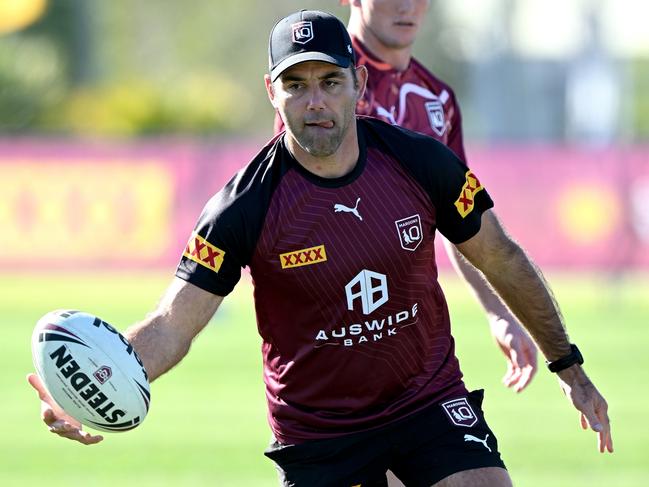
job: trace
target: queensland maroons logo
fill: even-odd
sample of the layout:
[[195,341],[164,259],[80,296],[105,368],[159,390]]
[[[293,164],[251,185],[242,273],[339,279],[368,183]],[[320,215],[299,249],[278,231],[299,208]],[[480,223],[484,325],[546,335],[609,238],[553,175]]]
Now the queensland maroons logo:
[[438,100],[427,101],[424,105],[429,119],[431,127],[438,136],[442,136],[444,133],[446,127],[444,109],[442,103]]
[[421,220],[419,214],[417,214],[395,221],[396,228],[400,241],[401,247],[406,250],[415,251],[422,241],[422,231]]
[[313,39],[314,37],[312,22],[310,21],[300,21],[302,22],[295,23],[291,25],[292,31],[292,39],[294,43],[305,44]]
[[108,381],[111,377],[112,375],[112,371],[110,367],[108,366],[102,366],[96,371],[95,371],[93,375],[97,381],[101,384],[103,384]]
[[476,424],[478,420],[477,416],[473,410],[467,399],[463,397],[463,398],[456,399],[444,402],[441,405],[452,423],[457,426],[470,427]]

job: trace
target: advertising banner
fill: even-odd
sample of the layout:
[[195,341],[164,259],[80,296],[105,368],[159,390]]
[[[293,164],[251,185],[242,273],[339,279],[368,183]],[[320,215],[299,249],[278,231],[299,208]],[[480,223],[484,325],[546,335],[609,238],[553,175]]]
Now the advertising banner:
[[[24,269],[137,268],[165,267],[172,269],[185,250],[195,222],[208,199],[254,156],[264,141],[214,141],[210,142],[155,140],[132,143],[96,143],[65,141],[20,140],[0,142],[0,269],[7,271]],[[495,210],[508,231],[541,266],[570,269],[649,269],[649,152],[649,147],[597,149],[538,146],[469,147],[468,154],[472,170],[495,201]],[[444,250],[438,245],[438,259],[442,267],[448,265]]]

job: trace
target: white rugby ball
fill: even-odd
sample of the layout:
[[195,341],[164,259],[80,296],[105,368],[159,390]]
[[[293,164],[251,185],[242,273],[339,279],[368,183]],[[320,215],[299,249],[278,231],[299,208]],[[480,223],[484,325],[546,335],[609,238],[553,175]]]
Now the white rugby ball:
[[150,401],[150,388],[147,374],[140,359],[126,338],[113,327],[96,316],[83,312],[67,310],[57,310],[47,314],[38,321],[32,336],[32,357],[38,374],[51,396],[65,412],[85,425],[95,429],[112,432],[130,430],[141,424],[148,412]]

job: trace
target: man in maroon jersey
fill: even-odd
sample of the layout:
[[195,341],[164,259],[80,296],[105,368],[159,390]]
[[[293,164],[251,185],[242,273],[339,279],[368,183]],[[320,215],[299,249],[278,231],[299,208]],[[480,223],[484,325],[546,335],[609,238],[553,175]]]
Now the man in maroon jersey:
[[[155,312],[125,332],[153,380],[176,365],[241,277],[241,268],[248,266],[253,277],[257,325],[261,336],[269,423],[275,439],[265,454],[274,460],[284,485],[385,485],[388,468],[408,485],[467,486],[508,486],[512,485],[481,408],[482,391],[467,392],[455,354],[446,302],[436,276],[434,240],[437,229],[484,273],[534,336],[564,390],[582,416],[582,425],[599,432],[600,451],[613,451],[606,403],[580,366],[584,362],[576,346],[570,344],[558,309],[541,275],[518,246],[505,233],[492,210],[493,202],[477,177],[451,150],[432,138],[373,119],[354,116],[367,79],[366,67],[355,67],[351,41],[344,25],[336,18],[320,11],[300,11],[281,20],[271,31],[266,87],[271,102],[287,123],[287,131],[271,140],[206,206],[188,242],[172,283]],[[88,444],[100,441],[55,409],[37,377],[28,377],[44,402],[43,419],[54,433]]]
[[[452,89],[429,71],[411,55],[418,30],[429,8],[430,0],[341,0],[340,4],[350,4],[350,17],[348,25],[357,64],[367,67],[369,77],[364,95],[357,104],[357,114],[372,116],[435,138],[449,147],[466,163],[462,132],[460,109]],[[537,365],[537,349],[530,337],[476,269],[462,258],[450,242],[443,240],[448,255],[455,268],[470,286],[486,312],[492,335],[507,359],[507,369],[502,382],[519,393],[529,384],[535,374]],[[275,134],[285,128],[281,116],[275,115]]]

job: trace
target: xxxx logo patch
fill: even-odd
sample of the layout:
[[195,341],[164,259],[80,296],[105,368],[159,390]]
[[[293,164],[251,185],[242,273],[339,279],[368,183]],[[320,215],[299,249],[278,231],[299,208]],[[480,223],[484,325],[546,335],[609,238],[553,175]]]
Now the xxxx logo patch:
[[189,240],[183,255],[189,259],[215,272],[218,272],[222,264],[225,253],[224,251],[213,245],[208,242],[198,234],[194,233]]
[[292,252],[284,253],[279,255],[281,266],[284,270],[285,269],[320,263],[326,261],[327,259],[326,253],[324,245],[321,245]]
[[484,189],[477,177],[473,174],[471,170],[466,171],[466,180],[461,190],[459,198],[455,201],[455,205],[459,213],[463,218],[473,211],[474,207],[474,196],[480,191]]

